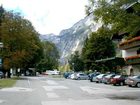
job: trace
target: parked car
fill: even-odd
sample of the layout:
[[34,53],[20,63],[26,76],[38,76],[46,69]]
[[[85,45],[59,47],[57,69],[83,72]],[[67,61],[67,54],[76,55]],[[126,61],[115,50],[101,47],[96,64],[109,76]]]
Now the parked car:
[[94,82],[98,83],[102,83],[102,80],[105,75],[106,77],[106,74],[101,74],[97,76],[96,77],[96,81]]
[[108,74],[107,76],[103,77],[103,81],[102,82],[106,84],[110,84],[110,80],[117,74]]
[[112,78],[110,83],[114,85],[118,85],[117,84],[121,86],[125,85],[125,80],[126,80],[128,76],[126,75],[116,75],[116,76]]
[[77,75],[76,79],[79,80],[88,80],[89,78],[90,77],[86,74],[82,73],[77,73],[76,77]]
[[70,72],[66,72],[63,74],[64,78],[68,79],[69,78],[71,74],[74,74]]
[[128,77],[125,81],[125,83],[129,86],[136,86],[140,88],[140,75],[136,76]]
[[73,80],[77,78],[76,74],[77,75],[76,73],[72,73],[71,76],[70,74],[68,78],[70,79],[74,79]]
[[96,76],[97,76],[101,73],[93,73],[89,78],[90,82],[95,82],[96,80]]
[[0,72],[0,78],[2,79],[4,76],[4,74],[1,70]]
[[89,78],[89,76],[87,74],[83,73],[74,73],[70,75],[70,79],[77,80],[88,80]]
[[56,70],[46,70],[46,74],[49,75],[59,75],[60,73],[60,71]]

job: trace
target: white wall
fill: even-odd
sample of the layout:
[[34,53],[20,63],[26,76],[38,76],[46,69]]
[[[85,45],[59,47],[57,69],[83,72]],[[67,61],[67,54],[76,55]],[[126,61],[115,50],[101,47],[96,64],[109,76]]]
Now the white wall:
[[126,50],[122,50],[122,56],[123,58],[131,56],[136,56],[137,55],[137,51],[140,47],[136,47],[136,48]]

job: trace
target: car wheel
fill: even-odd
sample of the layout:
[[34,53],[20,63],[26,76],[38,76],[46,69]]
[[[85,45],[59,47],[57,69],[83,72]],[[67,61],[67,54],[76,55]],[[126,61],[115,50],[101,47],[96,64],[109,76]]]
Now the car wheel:
[[137,83],[137,87],[140,88],[140,83]]
[[122,82],[120,82],[120,86],[123,86],[125,84]]
[[133,86],[129,85],[127,86],[131,87]]
[[80,77],[78,77],[77,80],[80,80]]
[[93,82],[91,78],[90,81],[91,82]]

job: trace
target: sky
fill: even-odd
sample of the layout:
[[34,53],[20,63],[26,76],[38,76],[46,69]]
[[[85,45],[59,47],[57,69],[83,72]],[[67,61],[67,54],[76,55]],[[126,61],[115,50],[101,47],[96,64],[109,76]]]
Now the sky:
[[6,10],[13,10],[19,12],[27,19],[32,23],[36,30],[37,31],[41,34],[48,34],[53,33],[57,35],[59,34],[61,30],[69,28],[74,24],[85,17],[85,5],[87,4],[88,0],[0,0],[0,2]]

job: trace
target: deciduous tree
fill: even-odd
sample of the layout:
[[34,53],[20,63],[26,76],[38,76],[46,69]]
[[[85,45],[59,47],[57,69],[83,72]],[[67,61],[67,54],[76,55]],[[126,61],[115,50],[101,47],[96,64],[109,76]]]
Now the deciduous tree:
[[2,41],[4,45],[3,52],[3,67],[6,69],[10,69],[11,67],[16,68],[20,68],[29,67],[35,65],[36,61],[37,63],[39,59],[40,60],[42,49],[39,38],[39,35],[35,30],[31,23],[31,22],[26,19],[25,19],[17,13],[11,12],[5,12],[4,14],[4,18],[1,25],[1,41]]
[[[133,36],[130,37],[138,36],[139,34],[140,33],[136,33],[140,30],[140,24],[139,26],[140,18],[140,2],[139,4],[138,0],[89,0],[90,4],[87,6],[87,10],[91,13],[93,13],[94,17],[95,17],[94,20],[98,21],[102,21],[103,25],[107,25],[105,26],[110,27],[113,33],[123,32],[127,32]],[[91,10],[92,12],[90,12]],[[91,9],[88,9],[89,8]]]

